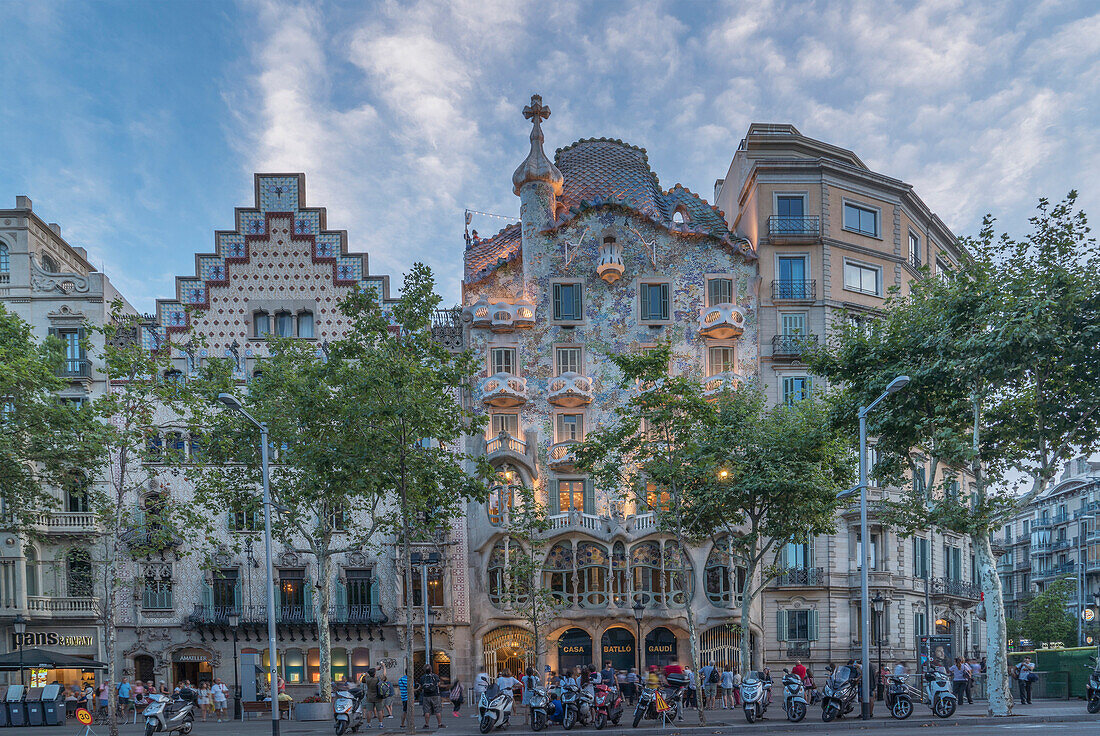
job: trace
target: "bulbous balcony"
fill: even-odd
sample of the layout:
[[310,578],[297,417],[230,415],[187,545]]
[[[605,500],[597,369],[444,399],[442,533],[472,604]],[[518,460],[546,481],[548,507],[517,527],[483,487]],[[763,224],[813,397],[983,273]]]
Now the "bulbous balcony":
[[621,279],[624,271],[621,246],[614,242],[605,242],[600,251],[600,258],[596,270],[599,277],[610,285]]
[[480,389],[483,403],[489,406],[501,408],[508,408],[522,406],[527,400],[526,379],[508,373],[500,372],[482,381]]
[[511,303],[500,301],[492,303],[484,296],[476,302],[463,310],[464,318],[471,322],[473,328],[488,328],[495,332],[509,332],[515,329],[533,328],[535,319],[535,307],[531,302],[521,299]]
[[548,455],[548,463],[551,469],[562,471],[571,471],[576,469],[576,458],[574,452],[576,446],[581,443],[577,440],[568,440],[551,445]]
[[740,377],[731,372],[725,372],[704,378],[704,396],[708,398],[715,398],[725,390],[734,391],[740,386]]
[[555,406],[564,407],[578,407],[590,404],[593,399],[593,381],[588,377],[569,371],[551,379],[549,383],[548,401]]
[[703,336],[708,338],[723,339],[737,337],[743,334],[745,318],[743,311],[738,307],[730,303],[722,303],[704,308],[700,312],[700,331]]

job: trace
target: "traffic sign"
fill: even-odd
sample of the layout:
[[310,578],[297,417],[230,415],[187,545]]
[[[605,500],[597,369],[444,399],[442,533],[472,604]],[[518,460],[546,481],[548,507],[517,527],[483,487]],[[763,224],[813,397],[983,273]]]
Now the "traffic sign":
[[86,725],[90,725],[93,721],[93,716],[87,709],[83,708],[79,708],[76,712],[77,718],[80,723]]
[[1082,616],[1085,622],[1092,622],[1096,617],[1096,611],[1090,608],[1085,608],[1082,613]]

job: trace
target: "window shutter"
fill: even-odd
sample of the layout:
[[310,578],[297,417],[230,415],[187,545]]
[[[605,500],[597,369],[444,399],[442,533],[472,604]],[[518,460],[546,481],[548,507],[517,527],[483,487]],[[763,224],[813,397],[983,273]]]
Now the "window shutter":
[[659,318],[663,320],[670,319],[669,298],[670,285],[664,284],[658,287],[659,288],[661,307]]
[[553,297],[553,315],[554,319],[561,319],[562,313],[561,284],[554,284],[552,289]]
[[338,580],[334,584],[334,598],[337,616],[346,615],[348,611],[348,595],[347,586]]
[[276,581],[274,586],[275,592],[275,605],[277,610],[282,608],[282,598],[281,585],[278,584],[277,575],[278,577],[278,570],[275,570]]
[[233,595],[233,604],[235,609],[240,613],[241,605],[241,581],[239,575],[234,584]]
[[201,595],[203,608],[207,611],[212,611],[214,606],[214,596],[212,587],[204,581],[202,584]]
[[595,498],[593,481],[589,479],[584,480],[583,499],[583,510],[584,514],[595,515]]
[[786,610],[779,610],[777,613],[777,641],[787,641],[788,637],[788,614]]
[[79,359],[83,361],[86,357],[85,341],[86,337],[86,328],[82,326],[77,329],[78,353]]
[[575,284],[572,289],[573,299],[573,311],[572,318],[578,320],[582,319],[582,288],[580,284]]
[[549,490],[549,508],[551,514],[556,515],[561,513],[560,502],[560,496],[559,487],[554,487]]
[[312,621],[315,619],[314,614],[314,602],[313,591],[314,585],[308,580],[304,582],[304,617],[306,621]]
[[380,591],[377,577],[373,574],[373,570],[369,582],[369,598],[371,606],[378,606],[380,603]]
[[807,549],[806,560],[807,567],[811,568],[815,567],[816,556],[815,553],[815,537],[809,537],[807,541],[806,548]]
[[808,637],[810,641],[816,641],[818,638],[818,612],[815,608],[808,612]]

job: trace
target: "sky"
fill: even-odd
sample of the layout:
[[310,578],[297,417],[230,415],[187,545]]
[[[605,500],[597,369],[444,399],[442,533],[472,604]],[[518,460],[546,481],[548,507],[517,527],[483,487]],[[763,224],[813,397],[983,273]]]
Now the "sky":
[[[644,147],[664,188],[679,182],[710,200],[750,122],[791,122],[804,134],[853,150],[874,170],[905,180],[958,235],[975,233],[985,212],[1021,236],[1039,196],[1057,199],[1078,188],[1083,209],[1100,214],[1100,7],[1094,2],[888,2],[624,2],[464,0],[445,2],[69,2],[0,0],[0,208],[26,193],[43,220],[60,223],[70,244],[82,246],[137,308],[152,312],[156,298],[174,297],[174,276],[194,274],[194,254],[213,250],[215,230],[233,227],[233,208],[253,203],[253,172],[305,172],[308,206],[327,206],[329,228],[348,230],[351,249],[370,253],[370,271],[399,277],[417,260],[434,268],[445,303],[459,302],[465,207],[518,219],[519,200],[511,191],[511,174],[526,154],[529,126],[520,113],[534,92],[554,111],[544,127],[548,153],[580,138],[610,136]],[[484,236],[497,231],[506,221],[478,216],[473,224]]]

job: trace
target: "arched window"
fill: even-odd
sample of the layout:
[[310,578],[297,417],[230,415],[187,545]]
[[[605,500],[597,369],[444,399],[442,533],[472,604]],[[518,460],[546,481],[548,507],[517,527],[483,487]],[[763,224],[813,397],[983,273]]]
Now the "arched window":
[[39,562],[37,550],[32,546],[28,545],[25,549],[25,571],[27,596],[40,596],[40,589],[38,576]]
[[67,583],[67,593],[69,597],[88,597],[92,595],[93,588],[92,583],[92,573],[91,556],[87,549],[81,548],[72,548],[66,553]]
[[572,577],[573,567],[573,559],[571,543],[563,540],[552,547],[547,557],[544,567],[544,587],[549,590],[556,599],[568,605],[575,605],[576,601],[573,591]]
[[506,565],[506,554],[505,545],[502,541],[496,543],[491,551],[487,571],[487,588],[490,601],[495,607],[500,608],[506,607],[508,600],[505,569]]
[[644,542],[634,546],[631,551],[630,561],[636,600],[646,605],[656,605],[661,599],[661,559],[659,545],[655,542]]
[[669,541],[664,544],[663,592],[665,596],[665,602],[670,606],[683,606],[686,601],[685,591],[692,583],[689,563],[685,554],[681,553],[677,543]]
[[627,561],[624,542],[619,541],[614,544],[612,556],[612,592],[614,606],[628,606],[629,587],[627,571]]
[[40,258],[43,270],[49,273],[58,273],[60,270],[55,260],[48,254],[42,254]]
[[297,336],[300,338],[314,338],[314,322],[313,313],[309,311],[302,311],[297,316]]
[[275,332],[280,337],[294,337],[296,333],[294,315],[288,311],[281,311],[275,313]]
[[[705,569],[705,583],[707,598],[716,605],[724,607],[734,607],[739,605],[744,590],[745,576],[745,569],[741,566],[734,566],[735,576],[731,581],[730,566],[732,562],[728,553],[727,541],[723,539],[718,541],[712,549],[708,557]],[[734,587],[731,592],[731,582]]]
[[143,682],[155,679],[154,671],[155,663],[153,657],[149,655],[137,655],[134,659],[134,671],[136,679]]
[[283,658],[285,669],[284,677],[287,684],[302,684],[305,680],[305,657],[301,649],[287,649]]
[[490,600],[496,608],[504,609],[525,605],[533,581],[514,578],[509,571],[517,568],[524,553],[522,546],[518,541],[506,537],[495,544],[491,552],[488,567],[488,589]]
[[489,522],[494,526],[498,526],[506,521],[508,513],[514,508],[516,493],[516,487],[511,485],[494,485],[490,490],[488,499],[486,503],[486,509]]
[[589,542],[580,542],[577,546],[577,565],[579,580],[580,606],[586,608],[603,608],[607,606],[608,600],[608,586],[609,558],[606,548],[600,545]]
[[10,256],[8,247],[5,243],[0,243],[0,274],[6,274],[10,272]]
[[265,338],[271,334],[271,319],[269,314],[264,311],[258,311],[253,314],[253,333],[255,338]]

